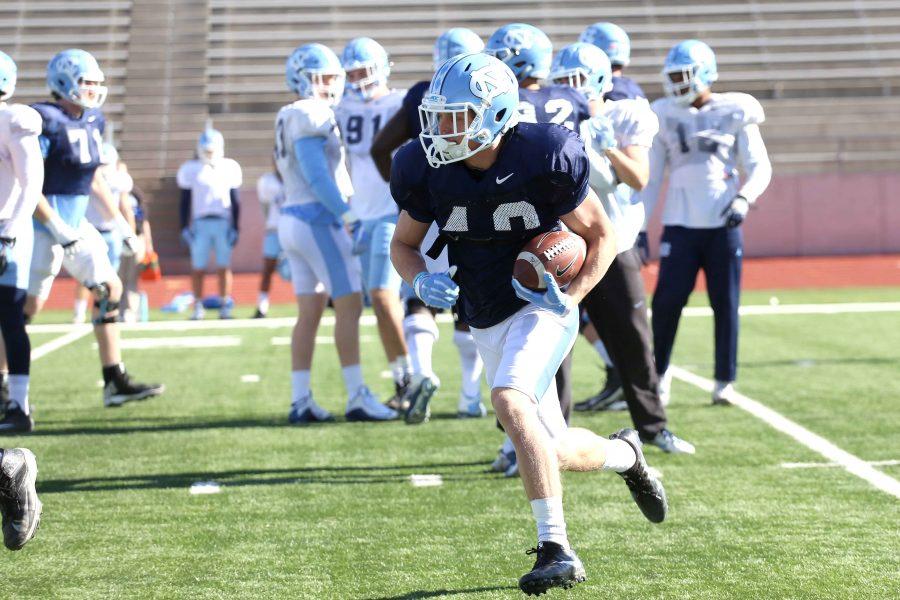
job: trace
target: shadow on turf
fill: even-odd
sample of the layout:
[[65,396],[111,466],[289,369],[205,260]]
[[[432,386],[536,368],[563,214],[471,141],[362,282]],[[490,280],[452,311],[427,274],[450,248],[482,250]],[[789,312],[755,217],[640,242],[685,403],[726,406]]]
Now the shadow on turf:
[[445,589],[430,591],[419,590],[396,596],[373,597],[367,600],[413,600],[448,596],[464,594],[488,592],[506,590],[518,590],[518,586],[493,586],[489,587],[472,588],[455,590],[449,590]]
[[[134,418],[133,424],[118,424],[114,421],[102,421],[98,419],[86,419],[81,421],[63,420],[41,420],[37,417],[37,428],[29,436],[107,435],[114,434],[147,433],[218,429],[270,428],[277,427],[296,427],[288,423],[286,417],[268,417],[222,420],[201,420],[195,421],[187,419],[175,421],[170,417],[161,418],[147,417]],[[437,413],[431,415],[431,420],[457,420],[456,413]],[[335,423],[317,424],[312,427],[329,427],[348,423],[339,415]],[[147,422],[155,422],[152,424],[141,424]],[[57,423],[64,426],[55,427]]]
[[[41,494],[49,493],[157,489],[183,489],[201,481],[214,481],[225,487],[237,487],[261,485],[292,485],[296,484],[347,485],[395,483],[407,485],[411,473],[437,473],[446,481],[496,478],[496,474],[486,472],[487,460],[472,462],[419,464],[415,465],[312,467],[197,472],[72,479],[47,479],[39,481],[38,487]],[[481,467],[477,470],[458,472],[440,472],[439,469],[451,469]]]

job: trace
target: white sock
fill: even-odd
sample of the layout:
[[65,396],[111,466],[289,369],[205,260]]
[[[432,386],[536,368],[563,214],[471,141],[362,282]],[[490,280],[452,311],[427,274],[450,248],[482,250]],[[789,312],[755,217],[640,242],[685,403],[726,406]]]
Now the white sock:
[[480,395],[480,380],[483,369],[483,362],[478,352],[476,343],[471,333],[466,331],[454,331],[454,336],[453,341],[457,347],[460,358],[462,373],[461,387],[463,394],[470,398],[475,397]]
[[83,321],[86,316],[87,306],[87,300],[80,298],[74,301],[74,316],[79,318]]
[[504,454],[509,454],[515,452],[515,448],[512,442],[510,437],[507,435],[504,440],[501,450]]
[[612,363],[611,359],[602,341],[598,339],[593,345],[595,350],[601,358],[607,367],[611,367]]
[[295,371],[292,371],[291,377],[292,385],[292,399],[295,401],[302,399],[308,398],[310,394],[310,370],[299,370]]
[[342,374],[349,399],[353,399],[359,390],[364,384],[361,367],[359,364],[342,367]]
[[11,403],[19,407],[20,410],[27,415],[30,414],[29,396],[28,398],[30,375],[9,375],[9,393]]
[[536,522],[539,542],[553,542],[559,544],[568,550],[569,546],[561,496],[531,500],[533,515]]
[[606,459],[602,468],[604,470],[612,470],[619,473],[625,472],[633,466],[637,459],[634,449],[626,442],[620,439],[616,439],[609,442],[606,449]]
[[260,292],[258,298],[257,309],[262,313],[267,313],[269,309],[269,300],[268,293],[264,292]]
[[433,375],[432,362],[432,354],[433,346],[438,337],[438,328],[431,314],[413,313],[404,318],[403,324],[404,330],[404,335],[410,354],[412,370],[414,374]]
[[412,372],[410,356],[408,354],[397,357],[391,364],[392,372],[395,383],[403,384],[406,379]]

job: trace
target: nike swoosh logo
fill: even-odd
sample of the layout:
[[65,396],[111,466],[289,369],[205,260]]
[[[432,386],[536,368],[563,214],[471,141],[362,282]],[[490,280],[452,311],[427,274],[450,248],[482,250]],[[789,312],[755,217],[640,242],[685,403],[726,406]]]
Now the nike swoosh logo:
[[576,255],[565,268],[561,269],[557,266],[556,272],[556,276],[559,277],[563,276],[572,266],[577,259],[579,257]]
[[502,184],[503,183],[511,177],[515,173],[511,173],[506,176],[502,178],[497,177],[496,179],[496,183],[498,184]]

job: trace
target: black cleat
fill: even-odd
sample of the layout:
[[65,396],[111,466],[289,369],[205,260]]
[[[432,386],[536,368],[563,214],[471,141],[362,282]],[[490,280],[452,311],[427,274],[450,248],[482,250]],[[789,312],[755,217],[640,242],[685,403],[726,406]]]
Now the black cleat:
[[585,581],[586,575],[582,563],[573,550],[567,550],[559,544],[552,542],[539,542],[538,547],[527,551],[526,554],[537,554],[537,558],[532,570],[519,579],[519,588],[527,595],[540,595],[554,587],[571,588],[576,584]]
[[0,460],[0,514],[2,514],[2,528],[5,546],[11,550],[19,550],[33,537],[40,521],[42,505],[37,496],[35,485],[37,470],[35,458],[32,452],[23,448],[3,450]]
[[428,421],[430,417],[430,402],[437,390],[437,386],[435,382],[431,377],[425,376],[417,376],[414,381],[410,384],[409,393],[406,398],[409,402],[409,406],[404,416],[406,424],[420,424]]
[[611,440],[619,439],[624,441],[632,447],[636,455],[636,463],[626,471],[618,474],[625,480],[634,500],[646,518],[653,523],[660,523],[666,518],[668,507],[666,493],[659,479],[650,473],[641,448],[641,444],[638,434],[634,429],[625,428],[609,436]]
[[604,387],[596,395],[574,405],[574,409],[581,412],[590,411],[622,410],[628,406],[622,407],[624,400],[624,393],[622,388],[622,384],[617,371],[614,367],[606,366],[606,381]]
[[104,407],[117,407],[129,401],[143,400],[147,398],[160,395],[166,390],[164,384],[146,384],[133,382],[127,372],[120,370],[106,383],[103,391]]
[[20,409],[16,406],[12,406],[6,412],[0,422],[0,434],[15,434],[30,433],[34,428],[34,422],[31,414],[27,415]]
[[266,313],[262,312],[259,308],[257,308],[252,318],[257,319],[266,318]]

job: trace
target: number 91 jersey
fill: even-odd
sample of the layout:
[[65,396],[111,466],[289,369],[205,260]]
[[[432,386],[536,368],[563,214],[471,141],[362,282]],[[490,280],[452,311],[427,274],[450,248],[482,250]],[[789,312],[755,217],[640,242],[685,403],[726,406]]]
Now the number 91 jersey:
[[391,191],[399,206],[415,220],[424,223],[436,222],[443,236],[448,239],[449,262],[458,267],[456,278],[461,288],[459,304],[460,318],[473,327],[486,328],[501,322],[526,304],[515,295],[511,282],[515,260],[525,242],[536,235],[560,227],[560,217],[573,211],[588,194],[589,164],[582,140],[573,132],[559,125],[520,123],[505,135],[496,162],[484,171],[472,170],[459,161],[435,168],[428,166],[422,146],[417,140],[404,145],[394,157],[391,176]]
[[519,93],[520,100],[519,104],[520,122],[539,123],[553,123],[562,125],[571,130],[578,131],[582,121],[590,118],[590,110],[585,96],[573,87],[565,85],[551,85],[535,90],[520,88]]
[[45,175],[43,189],[44,195],[89,196],[92,180],[96,169],[100,166],[105,120],[100,109],[85,109],[80,117],[74,117],[65,112],[61,107],[53,103],[44,102],[31,105],[42,117],[42,131],[39,139],[45,160]]
[[370,153],[372,142],[375,136],[381,128],[401,107],[405,92],[395,90],[377,99],[368,101],[345,95],[335,110],[335,115],[348,156],[350,177],[355,192],[352,201],[352,207],[356,215],[362,220],[371,220],[386,216],[397,214],[397,207],[391,196],[388,184],[383,179],[377,169]]

